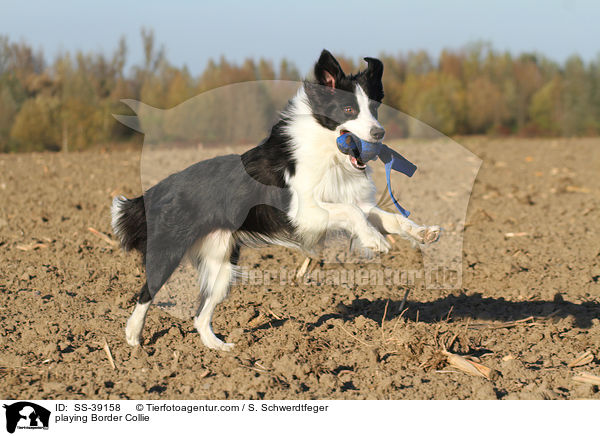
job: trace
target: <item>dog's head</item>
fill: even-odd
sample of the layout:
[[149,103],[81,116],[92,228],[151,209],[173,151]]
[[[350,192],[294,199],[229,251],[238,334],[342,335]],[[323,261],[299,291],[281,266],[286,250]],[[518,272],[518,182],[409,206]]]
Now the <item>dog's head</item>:
[[380,60],[366,57],[367,69],[352,75],[346,75],[333,55],[328,50],[323,50],[314,68],[315,82],[306,83],[305,87],[313,115],[319,124],[325,128],[340,133],[348,131],[369,142],[378,142],[382,140],[385,132],[378,120],[378,108],[384,96],[382,83],[383,65]]

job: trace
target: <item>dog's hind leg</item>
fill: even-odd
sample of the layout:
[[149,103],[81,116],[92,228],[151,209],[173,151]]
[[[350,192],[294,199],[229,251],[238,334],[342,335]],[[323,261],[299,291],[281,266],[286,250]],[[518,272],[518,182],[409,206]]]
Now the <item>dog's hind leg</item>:
[[147,313],[152,301],[152,298],[148,289],[147,283],[144,283],[139,296],[138,302],[132,314],[128,320],[126,326],[126,339],[129,345],[134,346],[141,344],[141,337]]
[[200,286],[201,290],[199,307],[194,321],[194,325],[200,335],[202,341],[207,347],[224,351],[230,351],[235,344],[225,343],[216,337],[210,325],[215,308],[227,295],[233,276],[233,267],[230,261],[233,248],[231,231],[219,230],[208,235],[198,244],[196,252]]
[[141,344],[142,332],[144,326],[147,313],[154,297],[166,281],[167,281],[179,264],[183,255],[183,251],[182,247],[177,247],[170,251],[164,251],[154,250],[148,253],[146,260],[146,273],[147,281],[141,289],[138,301],[132,314],[126,324],[126,339],[129,345],[134,346]]

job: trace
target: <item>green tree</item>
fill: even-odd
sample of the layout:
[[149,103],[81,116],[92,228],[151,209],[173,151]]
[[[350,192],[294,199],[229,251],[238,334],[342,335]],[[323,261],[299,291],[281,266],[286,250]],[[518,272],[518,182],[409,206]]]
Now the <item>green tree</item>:
[[[433,71],[425,75],[419,75],[409,74],[402,91],[401,108],[414,117],[447,134],[451,134],[455,132],[464,110],[464,98],[461,85],[454,77]],[[421,136],[420,123],[414,123],[409,126],[411,135]]]
[[529,115],[532,123],[540,132],[550,135],[557,135],[561,133],[563,106],[561,99],[563,91],[563,80],[557,76],[546,84],[533,95],[529,110]]
[[582,60],[577,56],[573,56],[568,59],[565,66],[562,100],[564,110],[564,114],[562,118],[562,134],[568,136],[595,133],[595,125],[596,121],[594,115],[592,95],[593,89],[589,74]]
[[500,126],[508,117],[508,111],[501,89],[487,77],[481,76],[468,83],[466,91],[466,114],[470,133],[485,133],[496,127]]
[[55,97],[50,97],[42,95],[35,98],[29,99],[24,103],[16,117],[10,133],[11,139],[15,141],[20,151],[41,151],[45,149],[58,150],[60,145],[59,117],[59,100]]

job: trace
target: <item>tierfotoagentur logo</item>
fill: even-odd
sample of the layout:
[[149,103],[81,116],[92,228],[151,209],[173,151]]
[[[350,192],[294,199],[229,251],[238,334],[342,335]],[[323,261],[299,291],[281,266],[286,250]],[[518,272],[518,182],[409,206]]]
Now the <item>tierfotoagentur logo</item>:
[[23,430],[48,429],[51,412],[45,408],[34,403],[25,401],[21,401],[8,405],[4,404],[6,419],[6,429],[10,434],[14,433],[16,429]]

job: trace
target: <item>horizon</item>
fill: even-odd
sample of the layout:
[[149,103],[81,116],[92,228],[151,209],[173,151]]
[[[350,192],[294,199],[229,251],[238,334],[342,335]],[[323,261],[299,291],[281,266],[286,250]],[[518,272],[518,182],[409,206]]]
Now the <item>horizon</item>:
[[[185,66],[194,75],[201,73],[210,59],[217,60],[222,57],[238,65],[248,58],[265,58],[277,64],[284,58],[293,63],[303,76],[307,74],[323,48],[350,59],[357,59],[364,56],[393,55],[425,50],[435,61],[443,50],[458,51],[476,43],[488,44],[497,52],[509,52],[514,55],[534,53],[559,63],[576,54],[586,62],[599,59],[600,51],[595,42],[600,39],[600,29],[595,25],[594,18],[600,15],[600,6],[589,1],[553,1],[541,6],[531,2],[523,5],[513,1],[502,5],[482,5],[470,0],[461,1],[459,7],[434,1],[419,5],[385,6],[393,12],[380,17],[378,13],[384,2],[377,0],[366,10],[363,4],[353,1],[318,6],[320,13],[315,14],[309,5],[317,3],[312,0],[301,6],[276,4],[263,0],[250,7],[231,1],[201,6],[185,0],[179,0],[167,6],[151,0],[140,11],[136,3],[119,4],[114,0],[104,3],[105,7],[89,4],[80,4],[74,0],[64,0],[51,6],[35,1],[39,8],[26,4],[14,4],[0,16],[0,32],[14,42],[23,42],[42,52],[46,61],[50,63],[61,53],[89,52],[109,55],[117,49],[119,38],[124,37],[127,44],[127,70],[143,60],[143,49],[140,34],[142,27],[153,30],[158,47],[164,46],[166,57],[172,65],[181,68]],[[344,28],[340,23],[349,22],[350,32],[361,25],[352,20],[357,15],[352,5],[357,5],[362,22],[377,22],[377,25],[364,24],[366,31],[355,38],[343,34]],[[239,13],[234,16],[230,14],[232,6],[238,6]],[[226,27],[219,19],[220,15],[229,17]],[[330,16],[336,16],[336,23],[331,23]],[[119,15],[113,14],[118,8],[123,12]],[[209,45],[198,42],[210,40]],[[243,36],[245,43],[239,44]]]

